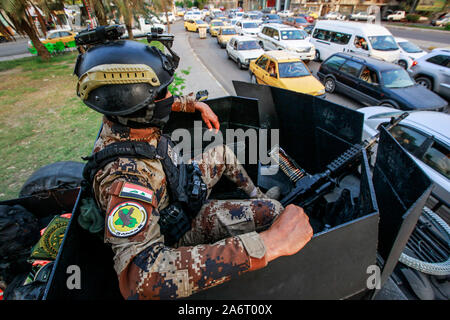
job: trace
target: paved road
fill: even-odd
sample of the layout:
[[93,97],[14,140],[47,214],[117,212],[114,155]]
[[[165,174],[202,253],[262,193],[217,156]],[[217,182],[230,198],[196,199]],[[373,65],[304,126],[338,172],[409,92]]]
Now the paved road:
[[[191,47],[201,62],[226,91],[230,95],[235,95],[235,91],[232,82],[234,80],[245,81],[249,81],[250,78],[248,70],[239,70],[235,62],[228,59],[225,49],[222,49],[218,46],[216,38],[212,38],[208,34],[206,39],[200,39],[198,33],[188,32],[184,31],[182,22],[178,22],[172,25],[172,31],[175,35],[175,40],[178,37],[187,37],[188,40]],[[359,102],[338,94],[327,94],[327,100],[355,109],[359,108],[362,106]],[[314,75],[317,70],[319,65],[319,63],[311,62],[309,66]],[[184,59],[182,54],[180,51],[181,59]]]
[[22,38],[15,41],[0,44],[0,57],[5,57],[19,55],[23,54],[28,53],[27,46],[28,38]]
[[416,28],[415,29],[411,28],[394,27],[390,26],[386,26],[393,35],[397,37],[401,37],[421,41],[433,42],[441,44],[443,46],[450,46],[450,32],[439,32],[431,30]]

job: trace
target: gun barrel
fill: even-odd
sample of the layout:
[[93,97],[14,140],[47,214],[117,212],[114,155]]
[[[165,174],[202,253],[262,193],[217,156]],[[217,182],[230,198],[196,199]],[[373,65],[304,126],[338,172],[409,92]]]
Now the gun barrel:
[[[387,126],[385,126],[386,131],[390,131],[393,127],[397,126],[399,122],[406,118],[409,114],[408,112],[405,112],[400,115],[401,116],[395,117],[397,118],[392,117],[391,120]],[[380,135],[380,134],[379,130],[376,134],[369,139],[365,141],[363,146],[367,149],[371,147],[378,139]]]

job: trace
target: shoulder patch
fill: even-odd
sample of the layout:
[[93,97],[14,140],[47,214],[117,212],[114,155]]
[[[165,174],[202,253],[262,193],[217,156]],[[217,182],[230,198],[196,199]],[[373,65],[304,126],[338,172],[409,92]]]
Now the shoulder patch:
[[132,201],[122,202],[112,209],[108,216],[107,226],[109,231],[113,236],[120,237],[128,237],[133,235],[139,232],[146,224],[148,218],[147,213],[144,207],[140,204],[136,202]]
[[119,197],[124,198],[128,198],[138,200],[152,204],[153,202],[153,195],[154,195],[153,191],[147,188],[134,184],[126,182],[127,183],[124,183],[119,194]]

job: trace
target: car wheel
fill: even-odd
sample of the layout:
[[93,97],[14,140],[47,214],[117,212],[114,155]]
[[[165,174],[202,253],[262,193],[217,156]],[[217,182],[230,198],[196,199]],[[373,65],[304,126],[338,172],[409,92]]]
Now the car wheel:
[[259,44],[262,49],[265,50],[264,45],[262,41],[260,41]]
[[231,59],[231,57],[228,51],[227,52],[227,56],[230,61]]
[[238,58],[237,65],[239,69],[243,69],[243,66],[240,60]]
[[398,65],[399,65],[406,70],[408,66],[407,62],[403,60],[399,60],[401,61],[398,61]]
[[324,84],[326,92],[331,93],[333,93],[335,91],[336,85],[335,80],[333,78],[329,77],[325,79],[325,83]]
[[251,83],[256,84],[257,84],[256,76],[253,74],[251,74],[251,80],[250,78]]
[[418,77],[415,79],[416,83],[430,90],[432,90],[432,81],[428,77],[422,76],[423,77]]
[[318,62],[322,61],[320,59],[320,53],[317,49],[315,53],[315,57],[314,61]]

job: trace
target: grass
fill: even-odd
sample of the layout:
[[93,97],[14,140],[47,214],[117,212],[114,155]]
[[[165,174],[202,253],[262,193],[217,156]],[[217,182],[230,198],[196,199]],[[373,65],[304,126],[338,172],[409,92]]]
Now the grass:
[[18,197],[21,186],[35,170],[44,165],[59,161],[82,161],[81,157],[90,154],[101,122],[101,115],[86,107],[75,94],[76,78],[72,73],[77,54],[69,53],[52,58],[50,62],[43,62],[37,57],[33,57],[9,61],[0,62],[0,74],[3,80],[0,85],[0,200],[4,200]]
[[[0,135],[0,201],[18,197],[19,191],[24,183],[34,171],[43,166],[58,161],[82,161],[81,156],[90,155],[96,137],[101,124],[102,115],[85,106],[75,93],[77,80],[73,73],[77,52],[72,52],[53,57],[49,62],[42,61],[39,57],[30,57],[9,61],[0,61],[0,68]],[[150,44],[163,48],[159,42],[154,42]],[[140,42],[147,43],[146,39]]]

